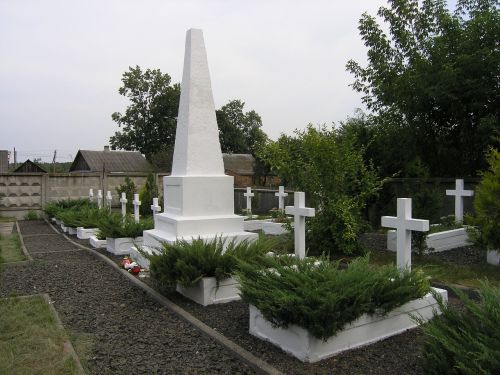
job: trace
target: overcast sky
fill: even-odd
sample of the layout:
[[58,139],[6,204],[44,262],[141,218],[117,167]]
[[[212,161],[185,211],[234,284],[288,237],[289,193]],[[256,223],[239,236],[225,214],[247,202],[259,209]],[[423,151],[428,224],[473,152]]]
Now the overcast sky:
[[119,127],[111,120],[111,113],[126,109],[127,101],[118,94],[122,75],[131,66],[139,65],[143,68],[157,68],[171,76],[173,82],[181,82],[185,35],[188,28],[201,28],[204,33],[216,109],[233,99],[241,99],[246,103],[245,110],[254,110],[261,115],[265,132],[274,140],[282,133],[290,134],[296,128],[303,129],[308,123],[319,124],[342,121],[357,108],[363,108],[359,95],[348,86],[354,79],[345,69],[346,62],[352,58],[362,63],[366,60],[366,51],[357,31],[358,21],[364,10],[374,15],[378,7],[386,3],[382,0],[316,1],[288,0],[189,0],[181,1],[151,0],[78,1],[0,0],[0,149],[18,150],[18,161],[38,157],[51,161],[53,152],[57,149],[58,161],[71,161],[78,149],[101,149]]

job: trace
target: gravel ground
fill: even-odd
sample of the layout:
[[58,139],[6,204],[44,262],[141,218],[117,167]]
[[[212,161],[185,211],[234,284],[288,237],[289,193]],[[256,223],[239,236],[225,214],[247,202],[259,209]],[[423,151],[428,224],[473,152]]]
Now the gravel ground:
[[236,358],[222,346],[206,336],[157,303],[144,292],[131,284],[127,279],[104,262],[85,250],[79,250],[59,235],[50,232],[51,228],[42,222],[20,222],[21,233],[27,235],[25,244],[35,261],[29,264],[4,267],[0,275],[0,296],[48,293],[66,328],[72,332],[90,334],[94,337],[94,343],[88,362],[89,374],[253,374],[253,370]]
[[[219,346],[151,300],[146,294],[132,286],[124,277],[87,252],[79,250],[69,242],[61,243],[62,235],[48,235],[52,229],[42,222],[28,222],[20,224],[22,234],[41,234],[27,246],[38,262],[34,265],[7,269],[0,277],[0,295],[15,291],[19,294],[46,292],[55,300],[55,305],[66,327],[74,331],[96,334],[96,342],[89,364],[90,372],[98,374],[113,373],[153,374],[158,373],[252,373],[252,371]],[[248,305],[238,302],[203,307],[183,297],[172,290],[165,290],[163,294],[196,317],[255,355],[287,374],[423,374],[419,361],[424,337],[420,329],[415,329],[363,348],[352,350],[315,364],[305,364],[270,344],[248,334]],[[50,248],[46,243],[56,243],[55,247],[68,250],[60,253],[36,253],[36,247]],[[382,237],[377,234],[366,239],[369,244],[385,248]],[[121,259],[100,248],[100,252],[118,263]],[[79,240],[73,235],[72,240],[88,247],[88,240]],[[143,279],[147,283],[151,285],[150,279]]]

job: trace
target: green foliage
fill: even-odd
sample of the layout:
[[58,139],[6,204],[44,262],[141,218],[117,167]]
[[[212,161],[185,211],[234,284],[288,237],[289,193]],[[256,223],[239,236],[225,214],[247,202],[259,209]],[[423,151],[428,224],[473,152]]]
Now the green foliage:
[[284,327],[293,324],[303,327],[316,337],[325,340],[334,335],[346,325],[364,314],[384,314],[409,301],[424,296],[429,290],[429,284],[425,276],[419,271],[400,273],[394,265],[373,268],[369,266],[369,257],[365,256],[354,260],[346,270],[340,270],[338,262],[330,262],[325,259],[319,261],[312,259],[299,260],[293,257],[281,257],[270,259],[265,267],[259,268],[254,265],[242,265],[237,275],[239,280],[242,299],[258,308],[266,319],[275,326]]
[[43,209],[45,213],[49,218],[54,217],[61,219],[60,214],[69,209],[75,209],[75,210],[92,207],[96,207],[94,203],[90,202],[85,198],[82,199],[75,199],[61,200],[56,202],[52,202],[46,203]]
[[57,162],[53,163],[49,162],[43,162],[41,158],[35,158],[34,157],[33,162],[42,168],[46,171],[50,173],[68,173],[72,164],[72,161],[68,162]]
[[492,149],[487,156],[487,160],[489,165],[489,169],[481,173],[481,180],[476,189],[475,195],[474,205],[476,216],[472,218],[472,224],[477,225],[479,229],[479,242],[484,244],[491,249],[500,249],[500,154],[498,150]]
[[239,267],[239,263],[243,261],[254,264],[263,261],[265,254],[274,248],[275,242],[265,237],[261,237],[257,240],[252,242],[243,241],[237,244],[232,241],[224,252],[224,242],[219,238],[206,242],[201,239],[194,240],[190,243],[181,240],[173,244],[163,243],[159,254],[149,256],[151,277],[157,281],[161,286],[173,286],[178,283],[183,286],[192,286],[204,277],[215,277],[218,282],[232,276]]
[[309,253],[319,254],[332,252],[350,254],[360,250],[357,239],[363,228],[362,213],[369,201],[375,197],[382,184],[371,165],[363,160],[363,148],[358,148],[353,137],[343,135],[337,130],[324,128],[317,130],[310,125],[304,132],[296,130],[294,137],[283,135],[275,142],[270,142],[261,151],[259,156],[272,167],[273,171],[281,178],[286,185],[307,193],[309,204],[316,208],[316,216],[308,221],[307,243],[309,244]]
[[134,194],[136,190],[136,187],[134,183],[130,178],[131,177],[126,176],[124,180],[124,183],[119,186],[116,190],[117,194],[121,199],[121,194],[124,193],[127,199],[126,208],[127,208],[127,212],[131,212],[133,209],[133,204]]
[[89,228],[94,228],[98,227],[99,221],[109,215],[109,211],[106,209],[100,209],[94,206],[84,206],[82,207],[66,209],[59,213],[59,218],[66,226],[74,228],[80,227]]
[[24,220],[36,220],[38,219],[38,215],[36,211],[32,210],[29,210],[24,216]]
[[423,326],[426,337],[422,359],[422,365],[426,374],[433,375],[458,375],[497,374],[500,367],[500,288],[491,286],[488,282],[482,282],[479,290],[480,302],[471,301],[461,290],[453,289],[464,305],[463,309],[447,306],[441,299],[437,298],[442,315],[436,316],[430,323]]
[[141,217],[152,216],[152,212],[151,207],[153,198],[158,198],[158,189],[155,177],[152,173],[147,176],[146,182],[143,188],[140,193],[140,198],[141,204],[139,207]]
[[73,358],[68,352],[66,344],[69,338],[69,334],[59,327],[53,313],[44,299],[41,295],[37,295],[24,298],[0,298],[0,305],[0,356],[0,374],[81,374]]
[[153,218],[143,218],[139,223],[135,223],[134,218],[128,215],[124,217],[116,213],[112,213],[101,218],[98,223],[98,238],[135,238],[143,235],[143,231],[155,228]]
[[124,114],[118,112],[112,113],[112,119],[123,129],[110,138],[110,144],[113,149],[137,150],[144,154],[149,161],[152,154],[174,144],[180,93],[180,84],[171,84],[171,78],[168,74],[164,74],[158,69],[153,70],[147,69],[143,72],[140,67],[129,67],[129,71],[125,72],[122,78],[123,86],[119,88],[119,93],[130,100],[131,104],[126,109]]
[[455,216],[453,215],[449,215],[447,216],[441,217],[439,223],[435,224],[437,225],[432,225],[428,234],[436,233],[456,229],[462,228],[463,227],[462,223],[458,222],[455,221]]
[[245,103],[240,100],[233,100],[216,111],[217,121],[219,128],[219,136],[222,152],[229,153],[250,153],[255,155],[257,150],[267,141],[267,136],[262,130],[262,122],[261,118],[254,110],[244,113],[243,110]]
[[370,151],[378,154],[376,164],[387,170],[385,176],[398,172],[405,164],[415,162],[415,155],[427,166],[433,176],[456,176],[473,175],[485,165],[483,153],[487,146],[495,143],[493,136],[498,130],[500,105],[498,91],[498,84],[500,52],[498,45],[500,38],[500,15],[497,0],[459,0],[455,14],[451,14],[443,0],[388,0],[389,6],[379,8],[378,14],[384,25],[379,24],[375,17],[364,13],[359,22],[359,30],[363,41],[368,50],[368,64],[364,68],[352,60],[347,63],[347,68],[354,76],[353,89],[363,94],[363,101],[374,114],[365,133],[361,132],[366,142],[374,142]]
[[[142,71],[140,66],[132,67],[123,74],[122,81],[123,85],[119,89],[119,93],[131,101],[124,114],[118,112],[112,113],[112,119],[123,129],[110,138],[110,144],[113,149],[137,150],[144,154],[148,160],[165,171],[170,171],[174,145],[180,95],[180,84],[171,84],[171,77],[158,69]],[[232,100],[216,112],[222,150],[228,153],[250,153],[255,154],[255,150],[268,139],[262,129],[262,121],[260,117],[255,111],[243,112],[244,102],[237,100]]]

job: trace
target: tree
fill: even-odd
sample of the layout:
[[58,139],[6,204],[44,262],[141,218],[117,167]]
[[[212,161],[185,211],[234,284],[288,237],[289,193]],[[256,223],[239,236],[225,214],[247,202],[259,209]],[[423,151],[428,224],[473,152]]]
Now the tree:
[[138,65],[135,68],[129,67],[129,71],[125,72],[122,79],[123,86],[119,88],[119,93],[129,99],[131,103],[126,109],[124,114],[118,112],[112,113],[112,119],[124,130],[116,132],[110,139],[110,143],[113,149],[137,150],[144,154],[149,161],[153,153],[173,147],[175,140],[176,125],[180,94],[180,84],[171,84],[171,79],[168,74],[164,74],[158,69],[153,70],[147,69],[143,72]]
[[354,137],[341,137],[338,130],[325,127],[318,130],[310,124],[305,131],[295,131],[295,136],[282,135],[276,142],[269,142],[259,153],[260,158],[269,164],[274,172],[289,186],[307,193],[309,204],[317,208],[316,216],[310,220],[309,230],[307,234],[310,254],[333,253],[350,254],[361,250],[357,240],[363,229],[362,211],[370,200],[376,196],[382,184],[375,171],[363,158],[364,149],[357,146]]
[[268,140],[267,136],[262,130],[262,121],[260,116],[254,110],[244,113],[243,110],[245,103],[240,100],[232,100],[216,112],[222,151],[228,153],[250,153],[255,155],[257,150]]
[[[389,6],[380,8],[377,15],[388,25],[389,35],[385,33],[374,17],[364,13],[360,20],[359,27],[361,36],[368,49],[368,65],[364,68],[351,59],[347,64],[347,69],[356,77],[352,87],[363,95],[363,101],[376,116],[384,116],[391,135],[400,134],[401,139],[412,142],[410,150],[429,168],[431,174],[437,176],[453,176],[474,175],[476,171],[485,167],[484,152],[488,146],[495,144],[494,136],[500,127],[499,115],[500,107],[499,85],[500,67],[500,20],[497,0],[459,0],[454,14],[450,14],[443,0],[389,0]],[[397,144],[386,144],[386,147],[398,147]]]
[[[136,150],[144,154],[148,160],[160,170],[166,171],[171,169],[180,96],[180,84],[171,84],[170,75],[162,73],[159,69],[142,71],[141,67],[137,66],[124,73],[122,79],[123,85],[119,89],[119,94],[128,98],[131,102],[123,114],[118,112],[112,113],[112,119],[123,129],[110,138],[110,143],[113,149]],[[259,115],[253,110],[243,113],[245,103],[240,100],[232,100],[216,112],[222,151],[229,153],[255,153],[258,148],[266,142],[267,136],[262,130],[262,121]]]

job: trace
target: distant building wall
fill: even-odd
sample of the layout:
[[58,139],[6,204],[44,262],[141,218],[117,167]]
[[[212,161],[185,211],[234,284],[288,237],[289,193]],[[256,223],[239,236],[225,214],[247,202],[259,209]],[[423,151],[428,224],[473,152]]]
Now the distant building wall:
[[0,150],[0,173],[6,173],[8,172],[9,162],[8,153],[10,153],[6,150]]

